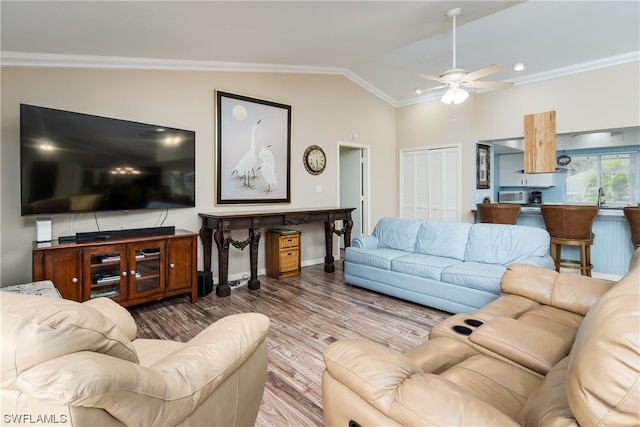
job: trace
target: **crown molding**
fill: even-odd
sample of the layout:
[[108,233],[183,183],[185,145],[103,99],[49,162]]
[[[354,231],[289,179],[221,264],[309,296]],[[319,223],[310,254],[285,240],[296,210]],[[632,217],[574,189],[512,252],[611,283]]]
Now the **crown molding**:
[[513,79],[514,84],[518,85],[536,82],[540,81],[594,70],[632,62],[640,61],[640,51],[634,51],[623,54],[582,63],[556,69],[526,76],[517,79]]
[[[3,67],[40,67],[118,69],[143,69],[189,71],[253,72],[342,75],[396,108],[440,99],[440,95],[432,93],[406,100],[399,101],[385,93],[347,68],[333,67],[319,67],[288,65],[209,61],[144,58],[86,55],[54,54],[1,51],[0,56],[0,62]],[[525,76],[513,80],[515,85],[521,85],[593,70],[636,61],[640,61],[640,51],[633,51],[628,53]]]
[[2,51],[0,55],[0,62],[2,66],[13,67],[39,67],[72,68],[123,69],[140,69],[186,71],[250,72],[338,75],[342,75],[379,97],[387,103],[394,104],[394,99],[383,92],[370,83],[346,68],[332,67],[318,67],[253,63],[185,60],[106,56],[61,54],[30,53],[24,52]]

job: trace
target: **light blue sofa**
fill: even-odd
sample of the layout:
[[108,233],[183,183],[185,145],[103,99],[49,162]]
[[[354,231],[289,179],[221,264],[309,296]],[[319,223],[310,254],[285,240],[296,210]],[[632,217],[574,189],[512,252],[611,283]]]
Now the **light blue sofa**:
[[497,298],[500,293],[500,280],[508,265],[516,262],[553,269],[555,264],[549,254],[550,236],[544,229],[516,225],[455,223],[449,222],[429,222],[417,219],[383,218],[377,224],[371,236],[355,237],[345,251],[344,269],[346,283],[453,313],[472,313]]

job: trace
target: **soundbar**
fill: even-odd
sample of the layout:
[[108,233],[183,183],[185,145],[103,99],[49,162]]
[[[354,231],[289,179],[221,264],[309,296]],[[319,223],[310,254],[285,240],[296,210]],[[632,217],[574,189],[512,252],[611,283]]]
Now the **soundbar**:
[[95,240],[113,240],[122,239],[130,237],[143,236],[150,236],[171,235],[175,234],[175,226],[168,226],[164,227],[156,227],[132,229],[112,230],[89,232],[80,232],[76,233],[75,239],[77,242]]

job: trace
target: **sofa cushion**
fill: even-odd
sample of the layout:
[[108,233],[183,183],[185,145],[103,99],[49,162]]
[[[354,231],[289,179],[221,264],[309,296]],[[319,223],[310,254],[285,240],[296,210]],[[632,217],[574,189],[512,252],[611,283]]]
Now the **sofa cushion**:
[[368,249],[354,248],[350,247],[345,253],[345,261],[347,262],[379,268],[386,270],[390,270],[392,260],[399,257],[405,256],[407,252],[393,249]]
[[548,256],[550,238],[546,230],[533,227],[514,225],[479,223],[471,226],[465,253],[465,261],[508,266],[506,265],[535,256]]
[[134,347],[124,332],[114,323],[92,308],[74,301],[50,298],[45,298],[41,296],[6,293],[2,298],[1,324],[2,328],[2,370],[1,374],[3,389],[14,388],[10,385],[20,373],[46,361],[68,354],[84,351],[91,351],[101,353],[132,362],[139,363]]
[[640,404],[640,365],[638,361],[640,350],[640,266],[636,265],[632,270],[598,300],[586,315],[579,329],[570,355],[566,386],[569,405],[579,424],[583,426],[600,425],[622,426],[639,424]]
[[453,265],[447,268],[442,272],[441,279],[444,282],[456,285],[480,290],[498,295],[500,294],[500,284],[501,278],[506,270],[506,266],[486,264],[475,262],[462,262]]
[[381,219],[376,225],[373,234],[378,240],[378,244],[380,248],[384,248],[395,249],[409,252],[413,252],[415,245],[418,232],[423,221],[419,219],[411,219],[387,217]]
[[415,252],[430,255],[452,258],[462,261],[464,260],[465,252],[471,226],[469,223],[446,222],[424,222],[420,227],[417,238]]
[[418,254],[410,254],[393,259],[391,263],[391,269],[392,271],[406,274],[440,281],[442,272],[444,269],[460,262],[456,259]]

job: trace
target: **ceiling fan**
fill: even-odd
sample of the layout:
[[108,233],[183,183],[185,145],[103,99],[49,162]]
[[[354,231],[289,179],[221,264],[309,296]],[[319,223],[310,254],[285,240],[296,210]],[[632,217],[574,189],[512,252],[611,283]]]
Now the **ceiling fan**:
[[464,102],[470,94],[462,88],[505,89],[512,87],[514,83],[506,82],[480,81],[479,79],[501,71],[505,68],[501,65],[493,64],[475,71],[471,72],[461,68],[456,68],[456,17],[462,13],[462,8],[453,8],[445,14],[453,20],[453,67],[438,76],[423,74],[418,74],[419,77],[437,81],[444,84],[439,86],[426,89],[416,89],[415,94],[421,94],[430,91],[449,88],[440,100],[447,104],[458,104]]

